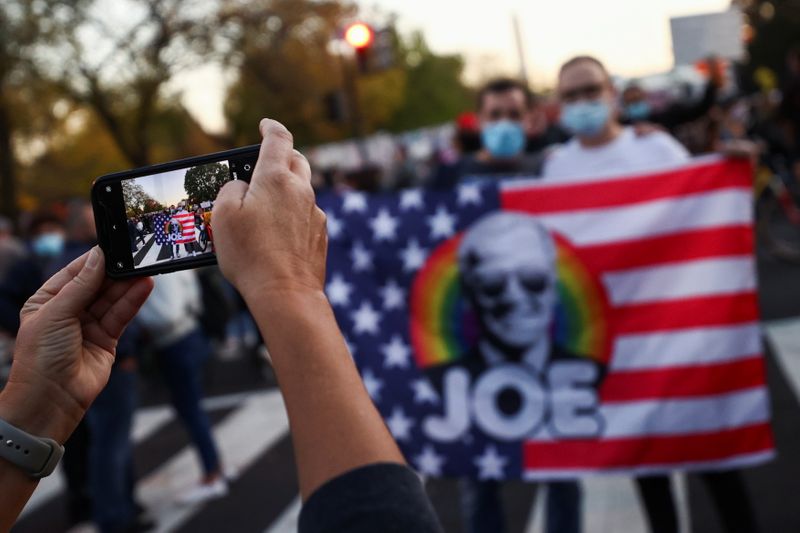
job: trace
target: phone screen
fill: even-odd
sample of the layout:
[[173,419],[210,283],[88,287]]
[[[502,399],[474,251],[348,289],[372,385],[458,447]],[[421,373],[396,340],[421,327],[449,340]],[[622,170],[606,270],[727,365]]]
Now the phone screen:
[[160,264],[213,253],[214,249],[211,216],[214,201],[220,188],[232,178],[229,161],[219,161],[156,174],[122,180],[121,184],[134,269],[138,269]]
[[108,175],[97,179],[93,187],[92,194],[100,243],[106,255],[107,272],[114,277],[150,275],[206,265],[215,264],[213,225],[211,215],[218,192],[228,181],[238,179],[249,181],[256,163],[258,145]]

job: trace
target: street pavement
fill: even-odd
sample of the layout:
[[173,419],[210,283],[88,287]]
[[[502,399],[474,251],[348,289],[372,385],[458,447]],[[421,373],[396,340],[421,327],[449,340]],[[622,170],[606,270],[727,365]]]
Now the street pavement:
[[[141,395],[143,403],[136,416],[134,434],[138,497],[158,525],[156,531],[203,532],[223,531],[273,533],[296,531],[300,503],[290,435],[283,405],[270,369],[253,355],[244,353],[232,360],[211,362],[206,376],[207,407],[227,471],[232,480],[228,497],[192,507],[179,506],[175,498],[195,484],[200,476],[199,462],[167,401],[166,393],[156,380],[143,380]],[[771,463],[747,470],[744,475],[761,528],[764,533],[800,532],[800,507],[793,501],[800,492],[800,290],[800,267],[779,262],[759,253],[760,290],[767,365],[778,455]],[[588,533],[646,533],[644,518],[629,477],[599,476],[584,480],[584,531]],[[23,533],[66,531],[66,502],[63,477],[59,472],[43,481],[13,531]],[[724,533],[709,497],[697,475],[673,475],[673,481],[681,508],[681,524],[684,532]],[[502,488],[510,532],[538,533],[543,531],[541,504],[534,485],[511,481]],[[461,532],[457,483],[453,480],[426,480],[427,490],[447,532]],[[74,531],[92,531],[85,527]]]

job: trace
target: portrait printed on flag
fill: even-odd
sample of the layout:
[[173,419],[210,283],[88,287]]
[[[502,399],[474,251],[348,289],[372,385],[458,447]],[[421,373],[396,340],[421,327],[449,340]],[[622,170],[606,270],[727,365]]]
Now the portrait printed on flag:
[[[454,245],[461,303],[457,307],[462,313],[444,324],[413,312],[426,306],[412,300],[411,333],[413,348],[421,356],[418,361],[435,388],[445,399],[445,417],[428,421],[429,436],[447,441],[466,437],[471,429],[491,439],[516,442],[527,436],[540,435],[574,438],[598,437],[602,429],[602,418],[598,408],[597,390],[605,365],[590,355],[571,352],[575,347],[556,344],[557,316],[562,323],[566,318],[561,302],[573,295],[566,294],[559,275],[556,239],[535,217],[527,214],[498,211],[480,218],[450,243],[443,244],[443,251]],[[458,336],[466,336],[450,354],[441,344],[439,354],[425,355],[436,349],[436,339]],[[420,270],[414,283],[429,284],[427,265]],[[426,299],[426,289],[413,291],[412,299]],[[472,411],[472,423],[452,413],[467,413]],[[460,324],[457,331],[447,331],[448,324]],[[429,261],[437,262],[439,254],[434,250]],[[463,394],[454,393],[460,387],[465,388]],[[443,363],[424,366],[429,361]],[[564,240],[560,239],[560,249],[565,247]]]
[[668,172],[552,183],[539,180],[470,182],[452,191],[413,190],[371,195],[355,192],[317,197],[328,218],[329,247],[326,291],[367,390],[410,464],[426,475],[502,479],[563,479],[595,472],[660,473],[677,469],[742,467],[769,460],[774,454],[760,337],[753,252],[750,167],[743,161],[700,160]]

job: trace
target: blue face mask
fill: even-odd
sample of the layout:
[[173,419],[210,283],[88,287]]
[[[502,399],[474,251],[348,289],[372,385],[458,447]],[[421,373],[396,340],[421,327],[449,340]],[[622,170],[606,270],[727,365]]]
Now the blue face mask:
[[36,255],[42,257],[54,257],[58,255],[62,252],[64,245],[64,239],[62,235],[57,233],[47,233],[39,236],[33,240],[32,245],[33,250]]
[[484,126],[481,132],[481,137],[483,145],[494,158],[510,158],[518,155],[523,151],[526,141],[526,137],[522,125],[518,122],[507,120],[495,121]]
[[635,102],[628,104],[625,108],[625,112],[628,118],[632,120],[641,120],[645,119],[649,116],[651,111],[650,104],[646,101],[642,100],[642,101]]
[[611,114],[611,110],[609,104],[602,100],[596,100],[592,101],[582,101],[564,105],[561,110],[560,120],[560,124],[569,131],[575,135],[587,137],[595,137],[601,132],[607,123]]

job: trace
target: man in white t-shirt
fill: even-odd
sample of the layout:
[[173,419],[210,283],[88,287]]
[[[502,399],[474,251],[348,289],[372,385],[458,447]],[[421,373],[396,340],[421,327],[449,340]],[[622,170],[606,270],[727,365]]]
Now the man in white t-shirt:
[[[659,131],[637,136],[632,128],[620,125],[616,103],[616,94],[607,71],[601,62],[590,56],[579,56],[566,62],[560,69],[558,83],[558,94],[561,105],[561,125],[575,135],[570,141],[554,149],[545,160],[542,174],[544,179],[575,180],[604,176],[613,176],[663,169],[683,164],[690,159],[688,151],[676,140],[667,133]],[[700,474],[711,493],[727,529],[732,525],[738,531],[752,532],[757,530],[750,502],[738,471]],[[677,533],[678,527],[674,500],[668,476],[649,476],[636,478],[640,496],[646,509],[651,531],[659,533]],[[723,147],[723,153],[735,156],[752,156],[750,144],[737,144]]]
[[548,157],[543,168],[543,178],[575,178],[625,174],[679,165],[689,160],[689,153],[681,144],[666,132],[655,131],[645,135],[636,135],[633,128],[619,123],[616,105],[616,94],[606,70],[600,62],[590,57],[582,56],[571,60],[562,66],[559,77],[559,97],[562,104],[560,124],[575,135],[570,141],[554,150]]

